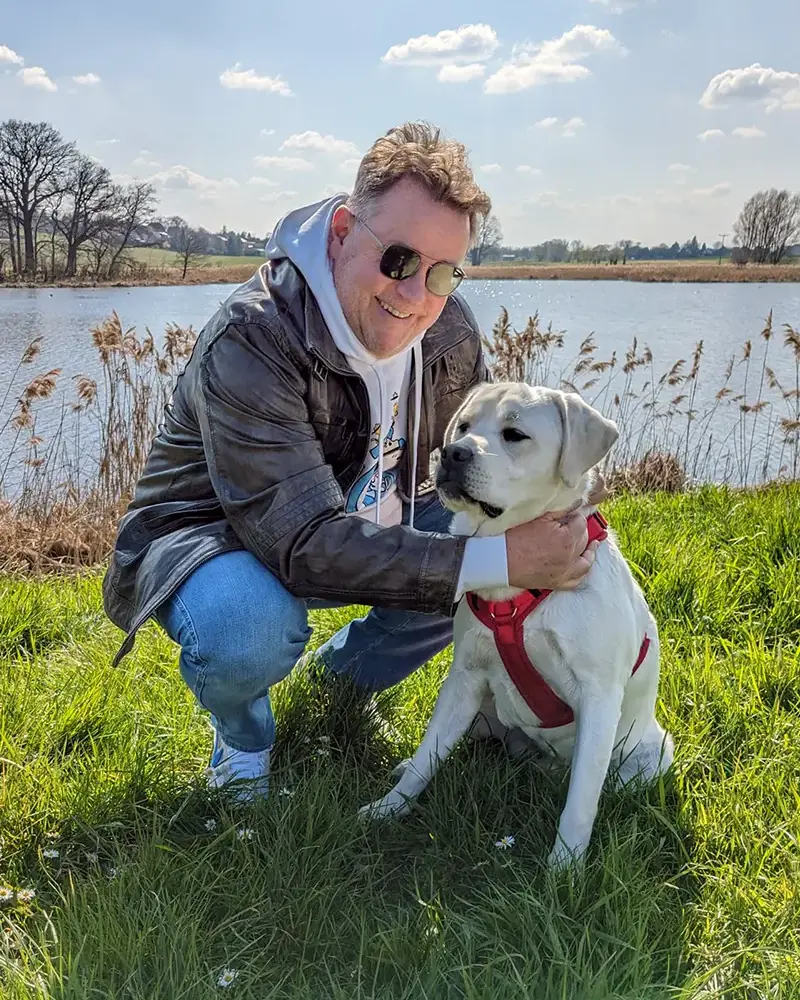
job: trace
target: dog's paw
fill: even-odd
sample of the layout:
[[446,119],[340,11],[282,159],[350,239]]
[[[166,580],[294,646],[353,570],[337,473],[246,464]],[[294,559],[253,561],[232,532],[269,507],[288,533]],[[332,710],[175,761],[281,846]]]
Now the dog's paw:
[[382,798],[360,808],[357,815],[359,819],[374,822],[397,818],[407,815],[410,810],[410,806],[407,800],[396,793],[391,792]]
[[548,870],[553,873],[566,872],[578,873],[583,870],[586,848],[581,846],[572,848],[559,839],[548,856],[547,865]]
[[399,779],[407,770],[411,762],[411,758],[406,758],[398,763],[390,772],[391,776]]

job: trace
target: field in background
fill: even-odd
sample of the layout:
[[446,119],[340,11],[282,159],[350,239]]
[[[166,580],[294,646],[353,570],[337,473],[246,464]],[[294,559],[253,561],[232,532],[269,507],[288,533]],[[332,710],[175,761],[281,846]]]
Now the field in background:
[[[757,265],[737,266],[726,260],[720,265],[715,258],[703,260],[630,262],[624,265],[532,262],[523,264],[499,263],[465,268],[468,279],[478,280],[621,280],[650,282],[800,282],[800,263],[790,262],[778,265]],[[127,273],[111,281],[102,283],[117,287],[219,283],[239,284],[249,279],[263,261],[263,257],[209,255],[195,258],[183,279],[182,266],[175,252],[156,248],[136,248],[128,254],[131,265]],[[98,282],[77,279],[57,282],[58,287],[93,286]],[[9,283],[7,287],[41,287],[23,282]]]
[[[0,992],[5,1000],[210,1000],[225,969],[237,977],[225,995],[252,1000],[686,1000],[795,1000],[800,979],[800,814],[798,809],[800,670],[800,485],[792,484],[744,493],[708,488],[687,495],[622,497],[605,509],[659,622],[663,651],[660,717],[676,738],[674,771],[649,790],[604,793],[584,879],[550,878],[543,867],[566,792],[567,775],[527,761],[510,761],[498,746],[462,744],[406,820],[377,828],[356,822],[356,808],[389,789],[389,767],[414,750],[426,727],[449,652],[378,699],[389,733],[344,705],[322,704],[301,672],[274,688],[279,731],[270,801],[242,814],[202,790],[211,737],[178,673],[175,646],[151,623],[118,669],[108,666],[122,635],[102,615],[99,576],[0,580],[0,838]],[[360,609],[315,613],[315,646]],[[510,834],[514,847],[494,846]]]

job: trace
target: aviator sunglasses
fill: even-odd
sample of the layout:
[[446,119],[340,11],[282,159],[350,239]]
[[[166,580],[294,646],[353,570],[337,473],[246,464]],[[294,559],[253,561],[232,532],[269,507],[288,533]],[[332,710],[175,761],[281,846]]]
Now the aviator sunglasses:
[[[366,223],[359,216],[353,216],[370,234],[382,251],[379,267],[382,274],[390,279],[401,281],[415,275],[422,263],[421,255],[413,249],[401,244],[385,245]],[[456,290],[465,275],[461,268],[445,262],[436,262],[428,270],[425,281],[426,288],[436,296],[446,297]]]

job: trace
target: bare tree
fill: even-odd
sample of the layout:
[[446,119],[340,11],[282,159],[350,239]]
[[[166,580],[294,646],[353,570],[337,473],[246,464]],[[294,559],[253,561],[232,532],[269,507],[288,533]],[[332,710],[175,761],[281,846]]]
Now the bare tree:
[[470,251],[471,262],[473,266],[479,266],[488,250],[501,244],[503,239],[501,224],[495,215],[484,216],[474,247]]
[[197,258],[204,254],[207,243],[207,234],[190,228],[182,219],[175,240],[175,247],[178,257],[178,262],[182,267],[181,279],[185,280],[188,267],[197,263]]
[[66,179],[67,196],[65,210],[60,207],[53,217],[53,228],[63,236],[66,259],[63,273],[67,277],[74,277],[77,271],[78,251],[107,226],[118,198],[118,192],[113,185],[109,171],[90,157],[80,155],[72,164]]
[[759,191],[746,202],[733,228],[737,241],[745,255],[745,259],[760,263],[779,263],[786,251],[787,247],[800,233],[800,195],[784,190],[779,191],[773,188],[768,191]]
[[[0,196],[11,221],[11,240],[15,245],[15,269],[34,279],[36,272],[36,231],[48,201],[64,189],[66,172],[76,153],[75,144],[64,141],[59,132],[49,124],[25,122],[11,119],[0,124]],[[24,245],[24,264],[21,258]]]
[[117,187],[115,205],[112,215],[114,222],[116,241],[116,248],[113,253],[108,268],[109,277],[115,273],[135,231],[149,221],[154,214],[156,201],[154,188],[151,184],[144,182],[135,182],[125,187]]

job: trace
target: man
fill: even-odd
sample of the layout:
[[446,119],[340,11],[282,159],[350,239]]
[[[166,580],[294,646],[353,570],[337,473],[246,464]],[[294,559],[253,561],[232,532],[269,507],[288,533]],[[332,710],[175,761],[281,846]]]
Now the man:
[[208,779],[213,787],[244,781],[247,794],[266,793],[275,728],[268,689],[291,672],[310,636],[306,612],[316,606],[367,604],[372,610],[340,631],[316,654],[326,677],[346,677],[365,691],[388,688],[416,670],[451,641],[453,606],[468,590],[508,583],[519,588],[573,588],[594,561],[583,517],[540,519],[497,538],[456,538],[447,534],[448,517],[431,485],[430,460],[468,389],[488,378],[476,320],[456,289],[463,275],[461,265],[491,202],[472,177],[464,147],[425,124],[406,124],[379,138],[361,161],[353,192],[293,211],[278,225],[267,248],[267,260],[250,281],[233,293],[203,330],[175,391],[120,531],[104,585],[105,611],[128,634],[115,663],[131,648],[137,628],[154,616],[181,647],[180,672],[201,705],[210,711],[216,735]]

